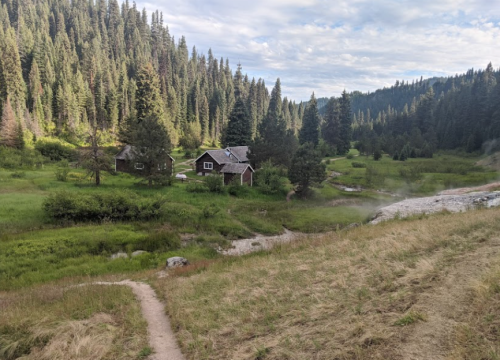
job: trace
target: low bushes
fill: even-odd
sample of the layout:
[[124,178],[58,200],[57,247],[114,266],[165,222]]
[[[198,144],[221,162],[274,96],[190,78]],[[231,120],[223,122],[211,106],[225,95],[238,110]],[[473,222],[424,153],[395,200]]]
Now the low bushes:
[[113,221],[134,220],[149,220],[159,218],[162,214],[162,208],[166,201],[164,198],[142,198],[135,194],[130,192],[112,192],[108,193],[88,194],[72,193],[63,191],[51,195],[44,201],[43,206],[46,213],[54,220],[60,220],[80,222],[85,221],[98,221],[109,220]]
[[77,159],[77,152],[74,146],[70,144],[58,139],[48,138],[43,138],[38,140],[35,144],[35,149],[39,151],[42,155],[47,157],[54,161],[60,161],[64,159],[72,161]]
[[353,162],[351,163],[352,167],[357,168],[366,168],[366,164],[361,162]]
[[0,146],[0,168],[11,169],[31,169],[41,167],[47,159],[42,155],[39,151],[30,149],[21,149],[23,150],[16,149]]

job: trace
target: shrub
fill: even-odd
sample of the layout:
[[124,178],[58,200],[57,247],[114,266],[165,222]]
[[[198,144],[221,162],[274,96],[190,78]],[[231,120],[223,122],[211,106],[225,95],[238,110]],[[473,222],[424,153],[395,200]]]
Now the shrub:
[[202,214],[205,219],[213,218],[219,213],[221,209],[215,205],[214,204],[210,204],[205,206],[202,211]]
[[88,194],[72,193],[64,191],[52,194],[44,201],[43,208],[50,217],[55,220],[76,221],[98,221],[109,220],[113,221],[120,220],[147,220],[161,218],[163,207],[166,201],[163,197],[155,198],[141,198],[133,193],[121,191],[117,191],[108,193]]
[[365,163],[357,162],[353,162],[351,163],[352,167],[357,168],[366,168],[366,164]]
[[348,159],[353,159],[354,157],[354,155],[352,154],[347,154],[346,157]]
[[180,238],[178,234],[170,231],[160,230],[161,231],[156,231],[146,236],[144,239],[140,240],[134,244],[134,250],[144,250],[150,252],[158,251],[165,252],[178,249],[181,247],[181,243]]
[[30,149],[22,149],[22,150],[4,147],[0,145],[0,167],[8,169],[25,168],[31,169],[35,167],[41,167],[46,160],[39,151],[34,150]]
[[194,193],[203,193],[208,191],[208,189],[204,184],[197,182],[189,182],[186,187],[186,191]]
[[274,166],[269,162],[265,162],[262,166],[255,174],[255,183],[261,192],[268,194],[276,194],[285,192],[285,183],[286,171],[282,168]]
[[226,193],[226,189],[224,185],[223,178],[221,175],[210,175],[205,177],[203,181],[205,186],[207,187],[209,192],[220,193]]
[[235,177],[229,184],[227,187],[227,189],[230,195],[238,197],[239,196],[243,196],[247,194],[248,194],[249,190],[247,185],[241,185],[239,179],[239,177]]
[[35,144],[35,149],[39,151],[42,155],[47,157],[54,161],[60,161],[64,159],[72,161],[76,160],[78,155],[76,150],[74,146],[68,143],[58,139],[47,138],[43,138],[38,140]]
[[70,171],[69,165],[67,160],[62,160],[58,165],[54,173],[55,173],[56,179],[58,181],[66,182],[67,180],[68,175]]
[[26,177],[26,173],[22,171],[15,171],[17,172],[13,172],[10,176],[12,177],[10,178],[15,178],[19,179],[24,178]]

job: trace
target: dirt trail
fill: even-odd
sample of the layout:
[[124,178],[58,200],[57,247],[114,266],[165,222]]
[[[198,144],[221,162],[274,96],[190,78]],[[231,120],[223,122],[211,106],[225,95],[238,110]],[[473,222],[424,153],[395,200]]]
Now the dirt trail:
[[[497,261],[500,254],[500,239],[492,239],[474,251],[460,255],[444,275],[443,279],[431,291],[427,291],[418,297],[411,310],[421,312],[426,316],[426,320],[404,330],[395,350],[395,358],[410,360],[422,360],[426,359],[441,360],[449,359],[450,354],[453,349],[453,336],[457,326],[461,324],[468,311],[470,303],[470,290],[476,283],[483,273],[487,272],[490,266]],[[425,274],[408,274],[411,278],[423,276]]]
[[130,287],[141,304],[141,310],[144,317],[148,324],[148,332],[149,342],[154,352],[147,360],[185,360],[177,344],[168,318],[165,313],[163,304],[158,299],[153,289],[148,284],[126,280],[118,282],[99,282],[91,283],[91,285],[118,285]]

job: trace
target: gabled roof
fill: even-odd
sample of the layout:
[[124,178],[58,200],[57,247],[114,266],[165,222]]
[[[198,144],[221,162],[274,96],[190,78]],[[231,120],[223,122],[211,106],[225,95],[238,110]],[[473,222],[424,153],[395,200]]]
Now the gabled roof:
[[220,172],[222,173],[239,174],[243,174],[249,167],[252,172],[254,172],[253,168],[248,164],[242,163],[228,163],[223,166],[223,167]]
[[122,160],[129,160],[133,158],[132,150],[132,146],[128,145],[124,145],[126,146],[115,156],[115,159]]
[[237,146],[233,147],[229,147],[225,149],[229,151],[230,151],[232,155],[234,155],[240,163],[241,162],[247,162],[248,160],[247,154],[249,149],[248,146]]
[[236,162],[238,161],[234,159],[229,157],[229,152],[225,150],[206,150],[202,155],[198,157],[195,161],[196,162],[206,154],[210,155],[219,165]]
[[[120,160],[132,160],[134,156],[133,151],[133,146],[127,144],[115,157],[115,159]],[[169,154],[167,154],[174,163],[175,159]]]

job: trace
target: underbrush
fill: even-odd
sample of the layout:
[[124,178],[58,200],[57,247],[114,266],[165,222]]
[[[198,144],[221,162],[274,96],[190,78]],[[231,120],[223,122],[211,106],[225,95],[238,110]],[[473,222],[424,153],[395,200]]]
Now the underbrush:
[[150,198],[143,198],[132,192],[114,191],[107,193],[97,193],[93,194],[79,193],[73,193],[65,191],[52,194],[44,201],[43,208],[50,218],[60,221],[72,221],[76,222],[93,221],[120,221],[133,220],[137,221],[146,220],[157,219],[162,216],[162,207],[166,203],[166,199],[162,197]]

